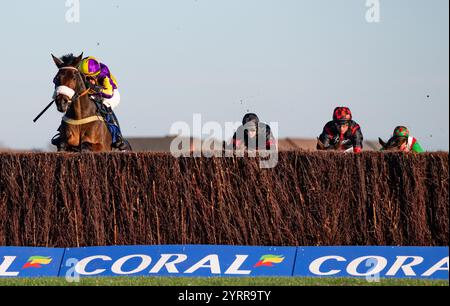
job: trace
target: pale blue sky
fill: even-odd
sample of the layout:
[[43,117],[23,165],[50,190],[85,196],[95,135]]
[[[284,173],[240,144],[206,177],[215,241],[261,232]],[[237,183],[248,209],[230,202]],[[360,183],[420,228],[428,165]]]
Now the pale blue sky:
[[61,55],[70,52],[96,56],[109,66],[118,79],[123,101],[117,110],[125,136],[162,136],[168,134],[171,124],[176,121],[192,122],[192,113],[201,113],[205,121],[240,121],[247,109],[258,113],[263,121],[279,121],[279,136],[317,137],[336,105],[350,106],[356,119],[361,125],[366,139],[388,138],[396,125],[407,125],[427,150],[449,149],[449,0],[381,0],[381,23],[367,24],[365,0],[91,0],[81,0],[81,23],[67,24],[65,0],[23,0],[0,2],[1,67],[0,80],[0,142],[5,146],[21,149],[46,148],[58,125],[61,116],[54,107],[35,124],[31,121],[52,98],[52,79],[57,72],[49,54]]

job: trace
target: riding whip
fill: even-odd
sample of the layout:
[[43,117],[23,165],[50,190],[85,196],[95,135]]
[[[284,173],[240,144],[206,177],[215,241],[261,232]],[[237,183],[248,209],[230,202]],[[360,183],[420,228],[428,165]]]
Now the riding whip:
[[50,102],[46,107],[33,121],[35,124],[37,120],[50,108],[55,101],[56,100],[54,100]]

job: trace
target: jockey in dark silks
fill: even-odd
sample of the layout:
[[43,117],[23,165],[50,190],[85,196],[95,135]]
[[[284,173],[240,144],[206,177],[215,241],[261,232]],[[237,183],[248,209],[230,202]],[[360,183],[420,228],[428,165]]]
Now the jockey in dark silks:
[[231,145],[234,150],[238,150],[244,148],[248,150],[269,150],[274,148],[275,142],[270,126],[266,124],[261,122],[256,114],[250,113],[245,115],[242,122],[242,126],[240,126],[234,135],[232,141]]
[[[124,151],[130,149],[129,145],[124,139],[122,135],[119,123],[113,109],[119,105],[120,101],[120,95],[116,79],[112,74],[107,66],[99,62],[93,57],[88,57],[83,59],[78,69],[84,76],[86,80],[86,86],[92,93],[90,97],[97,105],[99,112],[104,118],[112,137],[112,147]],[[57,146],[61,139],[59,138],[52,139],[52,144]]]
[[363,148],[363,136],[359,124],[352,120],[352,114],[349,108],[345,107],[337,107],[333,114],[333,121],[328,122],[325,126],[321,135],[319,136],[317,148],[319,150],[333,150],[360,153]]

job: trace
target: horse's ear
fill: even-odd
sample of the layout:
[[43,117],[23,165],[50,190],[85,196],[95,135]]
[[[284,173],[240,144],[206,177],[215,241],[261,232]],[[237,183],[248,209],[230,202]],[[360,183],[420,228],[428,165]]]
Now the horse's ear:
[[73,65],[74,67],[78,68],[78,67],[81,62],[82,61],[84,52],[79,55],[81,56],[79,56],[74,60]]
[[320,138],[317,138],[317,150],[324,150],[325,148],[324,144],[321,142]]
[[387,144],[380,138],[379,137],[379,142],[382,147],[385,148],[386,148]]
[[55,64],[58,68],[61,68],[64,64],[64,62],[60,59],[56,57],[52,54],[51,55]]

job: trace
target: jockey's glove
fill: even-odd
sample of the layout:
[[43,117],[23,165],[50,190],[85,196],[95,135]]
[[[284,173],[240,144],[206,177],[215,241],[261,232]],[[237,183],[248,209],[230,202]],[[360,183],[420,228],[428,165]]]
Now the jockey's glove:
[[100,86],[94,84],[90,84],[89,89],[94,92],[97,93],[101,93],[101,92],[103,88]]

